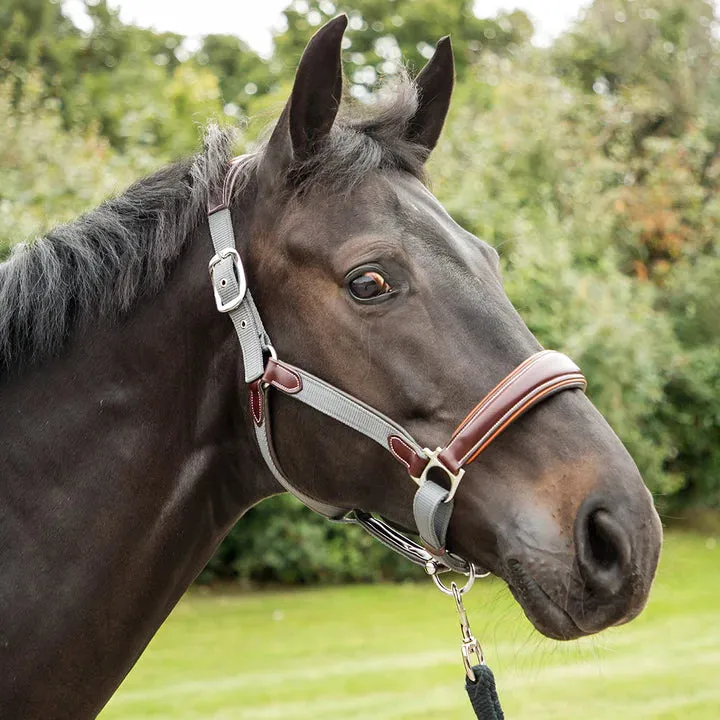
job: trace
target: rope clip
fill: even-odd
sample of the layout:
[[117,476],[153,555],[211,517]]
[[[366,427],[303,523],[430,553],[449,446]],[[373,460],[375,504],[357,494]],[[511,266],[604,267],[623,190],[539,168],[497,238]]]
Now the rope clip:
[[[438,565],[436,561],[431,560],[426,563],[425,570],[432,578],[435,584],[442,593],[453,597],[460,622],[462,638],[461,652],[466,675],[471,682],[476,682],[476,677],[472,667],[476,665],[484,665],[485,661],[480,643],[472,634],[466,610],[461,596],[471,589],[476,577],[475,567],[473,563],[469,563],[468,579],[463,587],[459,588],[456,582],[452,581],[449,588],[443,584],[438,575]],[[489,574],[485,572],[481,577]]]
[[471,682],[476,682],[476,677],[472,667],[475,665],[484,665],[485,662],[481,646],[478,640],[473,636],[465,608],[462,599],[462,594],[465,589],[460,590],[454,580],[451,584],[451,591],[454,599],[460,622],[460,626],[462,637],[461,653],[466,674],[468,678]]

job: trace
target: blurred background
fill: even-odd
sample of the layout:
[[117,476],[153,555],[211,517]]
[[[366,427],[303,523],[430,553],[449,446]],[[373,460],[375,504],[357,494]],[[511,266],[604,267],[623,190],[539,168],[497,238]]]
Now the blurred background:
[[[141,175],[198,149],[203,126],[210,118],[242,127],[238,151],[248,148],[284,105],[301,51],[315,28],[341,11],[350,14],[344,57],[350,95],[358,102],[372,102],[371,90],[403,66],[419,71],[441,35],[452,34],[458,81],[446,131],[430,162],[431,188],[458,222],[499,249],[510,298],[544,345],[567,351],[590,379],[589,393],[636,458],[668,529],[660,576],[647,613],[630,626],[567,647],[543,641],[530,628],[500,582],[489,582],[469,598],[471,617],[497,671],[509,718],[587,717],[720,718],[720,600],[720,242],[720,45],[715,3],[702,0],[499,1],[445,0],[284,0],[184,3],[150,0],[0,0],[0,254],[89,208]],[[360,532],[330,525],[285,496],[255,507],[234,529],[102,716],[106,718],[316,718],[320,717],[395,718],[470,717],[462,689],[453,604],[416,581],[421,575]]]

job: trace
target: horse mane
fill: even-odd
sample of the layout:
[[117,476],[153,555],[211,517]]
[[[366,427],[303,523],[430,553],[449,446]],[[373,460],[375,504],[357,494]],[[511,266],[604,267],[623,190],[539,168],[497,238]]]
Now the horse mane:
[[[29,243],[17,244],[8,260],[0,265],[0,376],[38,364],[58,354],[73,331],[86,320],[115,319],[128,315],[139,298],[159,293],[190,236],[205,217],[209,195],[224,182],[237,133],[212,124],[206,129],[204,150],[195,157],[166,167],[130,186],[123,194],[105,201],[95,209]],[[346,192],[375,170],[400,169],[422,178],[423,149],[403,138],[406,129],[417,107],[417,89],[404,75],[377,105],[345,111],[347,104],[323,146],[312,157],[287,169],[296,193],[318,186],[330,192]],[[233,191],[237,197],[251,183],[262,158],[266,142],[244,157],[234,168]]]

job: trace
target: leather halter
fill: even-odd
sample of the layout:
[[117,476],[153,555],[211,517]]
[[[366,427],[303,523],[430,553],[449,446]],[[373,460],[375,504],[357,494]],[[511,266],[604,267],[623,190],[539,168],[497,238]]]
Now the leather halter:
[[[470,563],[445,549],[446,534],[454,506],[454,497],[466,469],[507,427],[536,404],[561,391],[575,388],[585,390],[586,380],[574,362],[559,352],[544,350],[529,357],[500,382],[462,421],[444,447],[431,450],[421,445],[402,427],[376,409],[302,369],[278,360],[246,283],[242,261],[236,247],[229,206],[235,167],[226,176],[222,195],[211,199],[207,216],[215,252],[209,266],[217,308],[231,317],[237,333],[243,357],[245,379],[249,386],[250,410],[260,451],[270,470],[282,486],[313,510],[332,520],[358,524],[387,546],[433,573],[447,569],[467,572]],[[414,498],[413,513],[424,549],[364,510],[337,507],[309,496],[295,487],[284,474],[274,452],[270,430],[270,388],[294,398],[379,442],[406,470],[411,480],[419,486]]]

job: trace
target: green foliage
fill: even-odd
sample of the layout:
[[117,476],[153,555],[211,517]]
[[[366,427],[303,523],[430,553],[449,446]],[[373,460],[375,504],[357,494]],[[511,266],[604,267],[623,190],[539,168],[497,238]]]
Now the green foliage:
[[[93,30],[81,33],[51,0],[8,0],[0,9],[0,110],[6,129],[0,136],[0,254],[54,223],[69,219],[142,174],[197,147],[198,128],[209,116],[261,117],[248,134],[275,117],[288,96],[294,67],[311,31],[326,18],[346,9],[351,17],[345,56],[353,94],[362,99],[378,77],[397,71],[399,57],[419,69],[437,38],[452,32],[460,78],[445,134],[432,159],[433,189],[459,223],[500,250],[508,294],[544,345],[563,348],[579,361],[589,378],[591,397],[627,445],[662,507],[720,506],[720,180],[720,58],[712,6],[703,0],[596,0],[581,19],[547,51],[526,43],[532,27],[521,12],[482,21],[473,15],[470,0],[358,0],[352,6],[320,0],[295,1],[285,12],[288,28],[277,36],[274,57],[264,61],[233,36],[208,36],[196,52],[189,52],[180,36],[124,25],[104,0],[87,3]],[[202,577],[310,583],[399,577],[415,572],[356,529],[330,525],[285,496],[257,506],[233,530]]]
[[494,19],[480,19],[474,13],[472,0],[441,2],[434,0],[356,0],[352,2],[330,2],[326,0],[297,0],[284,11],[288,29],[276,37],[276,57],[285,63],[286,70],[293,70],[309,36],[317,27],[343,11],[349,16],[349,32],[344,41],[347,58],[345,68],[353,86],[352,91],[357,97],[365,97],[379,78],[396,73],[402,62],[417,72],[432,54],[435,43],[443,36],[451,34],[458,76],[462,77],[466,69],[488,51],[507,51],[526,41],[532,34],[532,25],[525,13],[518,11],[503,14]]
[[57,100],[42,98],[42,80],[31,74],[27,79],[22,99],[13,108],[13,82],[8,80],[0,84],[0,116],[4,118],[4,130],[0,135],[0,257],[7,253],[13,243],[29,240],[55,224],[72,219],[80,213],[98,204],[109,195],[120,191],[133,180],[157,167],[162,162],[137,151],[122,155],[112,149],[108,140],[92,130],[64,130]]
[[[85,3],[93,28],[87,33],[82,33],[65,18],[59,4],[44,0],[11,0],[10,7],[0,11],[9,21],[7,28],[0,22],[0,44],[4,58],[0,63],[0,81],[11,81],[16,106],[26,91],[36,92],[39,80],[41,97],[54,99],[66,129],[96,129],[118,150],[133,152],[140,144],[166,156],[173,157],[191,153],[197,145],[197,125],[222,115],[223,105],[218,76],[202,66],[211,60],[202,52],[196,56],[182,52],[180,35],[162,33],[123,24],[105,0]],[[35,88],[25,88],[30,74],[34,78]],[[237,70],[254,70],[254,66],[237,64]],[[211,37],[204,44],[214,47]],[[245,55],[255,55],[246,50]]]
[[249,511],[230,533],[200,578],[201,582],[216,578],[236,578],[247,581],[264,582],[271,581],[296,584],[332,583],[355,581],[397,580],[421,577],[422,571],[388,550],[359,528],[330,522],[310,511],[289,495],[281,495],[263,502]]
[[222,96],[226,105],[227,114],[237,117],[240,113],[249,114],[253,99],[268,94],[276,87],[278,80],[275,66],[265,62],[240,39],[231,35],[209,35],[203,39],[202,47],[195,57],[197,63],[205,66],[218,76]]
[[682,346],[682,352],[675,366],[667,387],[668,404],[660,407],[660,420],[670,431],[674,441],[675,456],[669,464],[669,468],[687,477],[687,488],[678,500],[684,504],[703,505],[720,508],[720,379],[720,256],[709,256],[695,263],[684,262],[675,267],[668,281],[664,300]]
[[63,14],[59,5],[45,0],[5,0],[0,8],[0,80],[12,79],[13,96],[16,101],[22,93],[22,88],[29,72],[33,70],[41,72],[46,85],[51,85],[53,74],[60,68],[67,65],[67,60],[73,55],[73,49],[80,42],[81,34]]

